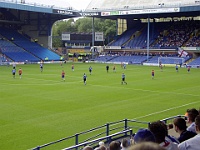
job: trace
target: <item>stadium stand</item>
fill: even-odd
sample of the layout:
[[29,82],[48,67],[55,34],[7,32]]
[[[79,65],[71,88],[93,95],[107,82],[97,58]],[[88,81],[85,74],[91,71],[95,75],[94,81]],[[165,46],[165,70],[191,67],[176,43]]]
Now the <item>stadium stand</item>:
[[[0,29],[0,33],[9,40],[10,40],[10,42],[6,42],[8,45],[4,45],[5,48],[8,47],[9,44],[8,43],[12,44],[11,43],[11,42],[14,43],[13,46],[15,46],[15,52],[19,52],[19,49],[26,51],[26,55],[25,56],[25,51],[23,56],[22,53],[16,54],[12,54],[11,51],[10,50],[8,54],[8,48],[7,50],[7,54],[4,50],[3,52],[10,57],[15,61],[22,61],[26,60],[31,61],[35,61],[44,60],[47,56],[48,58],[48,60],[59,60],[60,58],[60,56],[53,52],[45,48],[34,42],[31,42],[29,38],[28,40],[27,38],[16,31],[15,30],[1,27]],[[18,57],[14,57],[17,55],[20,56],[24,59],[15,59]],[[31,54],[34,55],[31,59]],[[28,51],[30,56],[28,58]]]
[[151,59],[148,60],[147,63],[158,63],[158,58],[161,56],[152,56]]
[[[147,24],[142,23],[142,24],[139,25],[144,27],[143,28],[143,29],[137,32],[139,33],[134,37],[136,38],[131,39],[127,44],[126,42],[126,47],[129,47],[134,49],[137,48],[143,49],[146,48],[147,42]],[[168,24],[160,22],[162,23],[156,23],[150,24],[150,26],[153,32],[152,35],[154,36],[150,36],[150,42],[149,40],[150,45],[154,43],[156,38],[165,27]]]
[[115,58],[119,56],[113,56],[107,55],[105,56],[100,56],[96,57],[94,61],[101,62],[106,62],[110,61]]
[[[60,56],[36,43],[37,42],[30,42],[32,41],[15,30],[1,27],[0,30],[0,34],[2,34],[0,43],[2,56],[1,56],[0,61],[6,61],[5,55],[15,61],[37,61],[41,59],[45,59],[47,56],[49,60],[59,60]],[[150,36],[150,41],[151,47],[160,48],[176,48],[179,46],[189,45],[192,46],[199,46],[199,32],[195,29],[199,29],[199,21],[195,23],[187,21],[182,22],[155,23],[150,25],[154,27],[154,31],[153,36]],[[121,133],[121,137],[130,137],[132,134],[132,129],[139,129],[141,124],[149,125],[149,122],[144,122],[133,120],[124,119],[126,120],[118,121],[113,123],[109,123],[105,125],[91,129],[85,132],[80,133],[73,136],[64,138],[54,142],[48,143],[44,145],[33,148],[38,150],[47,146],[73,138],[75,139],[76,145],[65,149],[79,148],[87,145],[88,144],[94,144],[94,148],[96,146],[95,144],[101,140],[103,140],[109,143],[119,137]],[[125,10],[128,8],[152,8],[176,6],[185,6],[196,5],[195,1],[182,0],[181,2],[174,2],[174,0],[163,0],[161,5],[159,5],[157,0],[153,0],[149,6],[149,2],[142,0],[127,0],[126,2],[117,0],[93,0],[90,4],[87,9],[92,11],[103,10],[114,10],[116,9]],[[146,48],[147,28],[146,24],[142,24],[142,26],[131,28],[126,31],[111,44],[113,46],[123,46],[133,48],[135,47],[140,48]],[[140,64],[147,60],[147,55],[142,55],[122,56],[101,56],[95,59],[98,61],[109,62],[126,62],[132,64]],[[105,128],[104,132],[94,136],[89,138],[84,141],[78,141],[81,135],[85,134],[97,129],[101,129]],[[153,62],[158,63],[158,56],[149,57],[149,62]],[[18,21],[20,21],[10,12],[8,12],[9,16],[8,20],[12,20],[13,18]],[[174,64],[178,63],[166,58],[166,62],[162,63]],[[194,63],[200,64],[200,56],[199,58],[191,62],[191,64]],[[133,122],[142,123],[138,126],[128,124]],[[104,135],[104,137],[97,139],[100,135]],[[166,122],[170,119],[169,118],[163,120]],[[186,62],[188,58],[184,58]],[[179,115],[174,117],[180,117]],[[109,134],[114,132],[114,134]],[[91,139],[96,139],[92,141]],[[6,11],[2,10],[1,12]]]
[[[165,28],[162,33],[162,34],[159,35],[157,40],[158,42],[154,45],[156,46],[151,45],[151,47],[164,48],[175,48],[180,47],[186,45],[196,45],[194,39],[195,41],[194,33],[197,28],[199,28],[199,21],[196,21],[191,20],[187,21],[183,21],[171,22],[166,25],[171,25],[167,28],[166,26]],[[193,38],[194,40],[192,40]]]
[[[149,40],[150,47],[154,49],[158,48],[159,49],[175,49],[178,47],[189,45],[192,46],[198,46],[199,44],[200,37],[197,29],[199,29],[199,21],[188,20],[188,21],[166,22],[151,23],[150,25],[151,33]],[[107,45],[109,46],[120,46],[132,49],[143,49],[147,47],[147,24],[145,23],[137,23],[130,27],[132,28],[127,30],[114,41]],[[136,28],[135,26],[140,26]]]
[[38,61],[40,60],[36,57],[32,55],[23,49],[19,47],[11,42],[6,40],[5,38],[5,40],[1,39],[0,41],[0,45],[2,54],[6,55],[8,57],[14,61],[19,62],[23,62],[28,61],[33,62]]
[[[122,9],[120,10],[126,9],[124,10],[131,9],[141,9],[150,8],[154,8],[159,6],[160,7],[167,7],[184,6],[196,5],[195,1],[190,1],[186,0],[176,1],[176,2],[173,0],[163,0],[160,2],[159,2],[156,0],[152,0],[150,4],[149,1],[139,0],[127,0],[124,2],[125,1],[111,0],[101,0],[103,1],[96,0],[92,0],[90,4],[89,5],[86,10],[90,11],[94,11],[94,8],[96,8],[95,11],[99,10],[103,11],[104,10],[111,10]],[[163,4],[165,5],[160,5]]]
[[[157,56],[152,59],[154,60],[149,59],[149,62],[146,63],[151,63],[156,62],[154,63],[159,63],[159,59],[162,63],[163,64],[180,64],[181,65],[190,59],[190,57],[181,57],[181,58],[177,56],[171,57],[166,57],[168,56],[164,57],[158,57]],[[156,60],[157,57],[157,61]]]
[[127,30],[113,42],[107,45],[110,46],[123,46],[123,44],[124,44],[129,40],[130,40],[135,37],[136,32],[140,30],[141,30],[141,26],[139,24],[135,24],[137,25],[133,25],[135,26],[131,28],[133,29]]
[[147,57],[142,55],[137,56],[133,55],[134,56],[120,56],[115,58],[110,61],[111,62],[122,62],[132,64],[142,64],[142,62],[146,61]]
[[[79,12],[73,7],[68,3],[65,3],[59,7],[57,1],[49,1],[48,4],[40,4],[35,2],[31,2],[23,0],[15,0],[17,1],[9,0],[4,0],[0,2],[0,11],[1,15],[0,18],[1,22],[0,27],[0,34],[4,37],[1,39],[5,39],[15,45],[10,51],[10,48],[4,46],[3,50],[1,49],[2,53],[7,59],[8,63],[11,61],[21,62],[28,61],[34,62],[46,59],[47,57],[49,61],[59,60],[60,56],[53,51],[51,51],[52,47],[50,38],[51,34],[51,28],[54,23],[58,20],[64,19],[81,16]],[[33,39],[37,39],[37,43],[34,43]]]
[[189,63],[188,62],[187,66],[198,67],[199,69],[200,65],[200,57],[197,58]]

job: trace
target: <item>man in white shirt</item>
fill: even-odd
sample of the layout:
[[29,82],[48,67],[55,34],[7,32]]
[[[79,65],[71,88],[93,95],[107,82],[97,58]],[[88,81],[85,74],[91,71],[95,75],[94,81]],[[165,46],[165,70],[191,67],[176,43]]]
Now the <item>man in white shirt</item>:
[[196,133],[195,128],[195,122],[194,124],[196,116],[200,115],[199,114],[199,112],[194,108],[190,109],[187,110],[187,115],[188,119],[187,117],[188,122],[190,125],[189,127],[188,125],[187,131],[191,131]]
[[198,115],[195,119],[195,127],[197,135],[192,138],[189,139],[185,141],[178,145],[179,149],[182,150],[199,150],[200,148],[200,115]]

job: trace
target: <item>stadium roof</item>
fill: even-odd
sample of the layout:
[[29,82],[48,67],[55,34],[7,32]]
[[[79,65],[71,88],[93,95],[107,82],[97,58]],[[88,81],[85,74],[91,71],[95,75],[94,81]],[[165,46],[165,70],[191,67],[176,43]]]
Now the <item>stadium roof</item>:
[[29,3],[24,0],[15,0],[17,1],[9,0],[3,0],[5,1],[0,1],[0,9],[5,8],[9,10],[9,9],[13,9],[17,10],[26,11],[44,13],[57,14],[64,15],[66,19],[66,17],[79,17],[80,15],[77,10],[73,9],[74,8],[70,6],[72,5],[63,5],[63,7],[59,7],[58,5],[54,5],[54,3],[52,3],[52,1],[47,4],[33,3],[35,2]]
[[24,0],[3,0],[5,1],[0,1],[0,17],[1,15],[0,23],[3,25],[11,25],[20,26],[22,27],[29,26],[29,28],[33,27],[35,28],[31,30],[37,30],[40,32],[37,34],[45,36],[50,35],[51,28],[54,22],[58,20],[67,19],[81,16],[79,12],[80,11],[75,10],[71,7],[62,8],[56,7],[50,3],[49,4],[49,5],[45,5],[34,3],[28,3]]
[[148,16],[155,17],[177,17],[186,16],[184,17],[191,16],[199,16],[200,14],[200,0],[178,0],[180,1],[174,0],[151,0],[153,1],[145,0],[101,0],[103,1],[96,0],[92,0],[91,2],[86,9],[82,14],[84,16],[93,16],[103,18],[113,19],[122,18],[144,18]]

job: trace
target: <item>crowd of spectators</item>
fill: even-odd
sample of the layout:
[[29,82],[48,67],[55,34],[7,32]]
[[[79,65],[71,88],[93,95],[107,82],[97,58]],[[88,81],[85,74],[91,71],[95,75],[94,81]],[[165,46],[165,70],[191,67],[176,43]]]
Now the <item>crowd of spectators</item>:
[[[180,117],[174,118],[173,123],[174,124],[166,124],[166,122],[160,121],[155,121],[150,123],[148,129],[140,129],[134,134],[129,138],[124,138],[121,140],[115,140],[108,144],[104,144],[104,142],[103,141],[99,142],[99,146],[95,148],[88,146],[84,147],[83,150],[199,150],[200,142],[200,111],[194,108],[186,110],[185,117]],[[178,133],[178,136],[169,135],[168,132],[169,129],[174,131]]]
[[200,45],[199,41],[200,41],[199,33],[200,31],[200,21],[190,20],[188,21],[175,21],[171,22],[171,26],[167,28],[162,32],[160,32],[160,34],[158,37],[157,42],[156,42],[150,46],[153,47],[157,44],[159,48],[175,48],[183,46],[190,47],[196,47]]
[[[104,53],[106,52],[100,53],[99,53],[98,57],[103,56],[147,56],[147,52],[145,51],[137,52],[133,51],[129,52],[117,52],[109,51],[111,52],[108,52]],[[178,58],[178,53],[176,52],[167,52],[161,51],[163,52],[151,52],[150,51],[149,56],[153,56],[168,57],[175,57],[177,56]]]

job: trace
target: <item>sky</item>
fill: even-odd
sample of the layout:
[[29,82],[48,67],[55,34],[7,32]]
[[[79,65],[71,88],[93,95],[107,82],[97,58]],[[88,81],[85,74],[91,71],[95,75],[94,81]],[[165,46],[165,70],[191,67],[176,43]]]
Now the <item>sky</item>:
[[26,3],[35,3],[49,5],[54,5],[58,7],[66,8],[70,6],[72,6],[74,8],[78,10],[82,10],[86,9],[86,8],[89,4],[92,1],[90,0],[25,0]]

